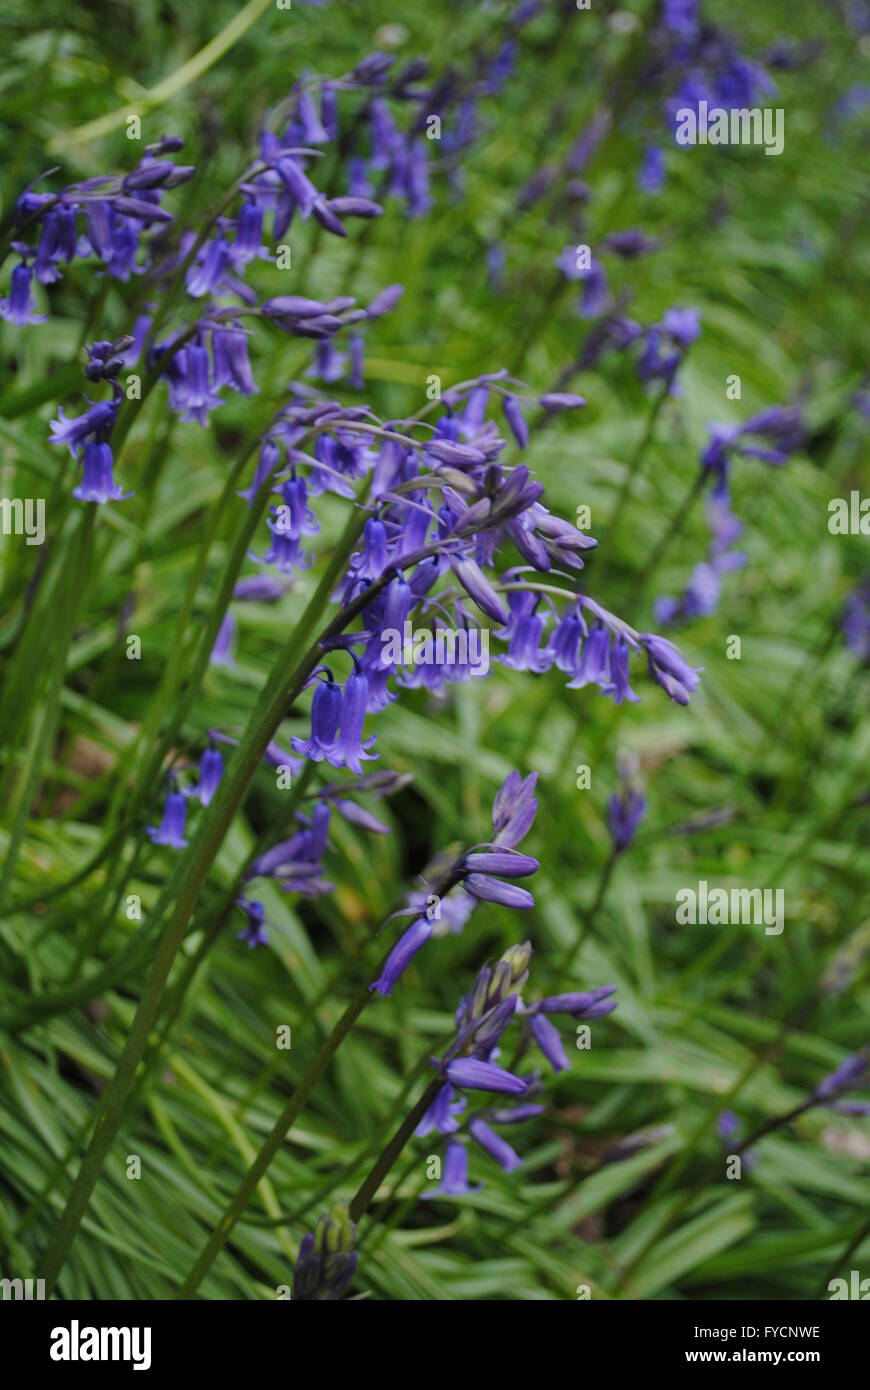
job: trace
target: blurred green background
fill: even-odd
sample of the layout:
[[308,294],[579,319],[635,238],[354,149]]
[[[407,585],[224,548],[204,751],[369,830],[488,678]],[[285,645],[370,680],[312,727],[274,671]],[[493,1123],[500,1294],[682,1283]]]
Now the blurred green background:
[[[675,304],[697,308],[703,329],[681,373],[682,393],[663,404],[617,531],[586,564],[586,590],[641,630],[654,629],[654,595],[681,592],[708,545],[702,505],[695,505],[641,593],[637,581],[691,488],[710,421],[737,423],[767,405],[801,400],[806,444],[781,470],[738,458],[731,478],[748,564],[725,578],[717,613],[684,625],[675,640],[704,678],[688,710],[640,678],[641,704],[615,708],[593,689],[567,691],[559,671],[535,678],[503,667],[437,701],[410,690],[374,722],[382,766],[413,773],[413,787],[379,808],[395,833],[368,838],[339,822],[326,868],[338,891],[303,905],[266,884],[261,895],[276,929],[269,950],[248,953],[227,928],[186,995],[180,1019],[116,1141],[61,1284],[65,1297],[164,1298],[189,1265],[347,994],[329,987],[355,961],[364,979],[363,941],[440,847],[486,838],[492,795],[510,768],[540,772],[535,910],[521,919],[484,904],[466,928],[421,955],[388,1004],[371,1009],[318,1088],[202,1292],[209,1298],[271,1297],[287,1281],[299,1239],[326,1202],[353,1191],[365,1154],[386,1142],[480,964],[525,935],[534,942],[536,990],[618,983],[620,1007],[547,1090],[547,1113],[517,1141],[527,1162],[514,1176],[472,1157],[483,1191],[455,1205],[417,1201],[432,1140],[414,1141],[364,1224],[355,1292],[388,1299],[570,1299],[584,1282],[595,1297],[814,1298],[840,1260],[870,1273],[868,1122],[817,1110],[766,1138],[740,1181],[726,1181],[716,1116],[733,1109],[745,1134],[792,1106],[868,1037],[868,668],[842,639],[842,608],[867,570],[867,537],[829,534],[827,502],[867,485],[868,420],[854,404],[868,368],[867,110],[836,105],[870,77],[870,48],[857,7],[705,3],[702,11],[756,61],[785,39],[801,64],[774,72],[787,138],[780,158],[754,148],[667,150],[667,182],[655,196],[637,186],[644,146],[662,139],[665,87],[643,75],[659,18],[656,6],[594,3],[591,11],[547,3],[522,32],[509,81],[478,104],[476,138],[460,158],[461,189],[434,170],[431,212],[411,221],[397,204],[341,242],[294,223],[292,280],[265,261],[250,273],[258,294],[372,295],[399,279],[405,297],[369,334],[364,401],[387,419],[418,409],[431,373],[447,385],[506,365],[539,391],[551,388],[580,353],[588,329],[554,263],[564,247],[636,226],[661,243],[654,255],[606,263],[612,291],[644,326]],[[174,197],[185,226],[218,200],[250,159],[260,121],[305,72],[339,76],[374,49],[463,73],[500,46],[510,5],[436,3],[224,4],[32,6],[3,0],[1,218],[35,175],[57,164],[50,186],[133,166],[142,148],[125,136],[125,109],[141,113],[144,140],[181,133],[198,177]],[[72,876],[100,846],[106,807],[123,786],[124,760],[158,682],[207,511],[241,442],[311,359],[305,343],[263,333],[251,348],[260,397],[229,399],[206,431],[168,418],[158,389],[131,436],[125,477],[136,497],[101,514],[50,748],[11,896],[13,906]],[[143,965],[122,966],[136,926],[117,913],[92,950],[105,887],[101,870],[54,900],[4,913],[0,1075],[0,1268],[34,1274],[77,1164],[82,1137],[133,1016]],[[51,322],[41,329],[0,325],[0,439],[4,496],[54,495],[58,453],[47,448],[48,420],[80,399],[83,339],[127,332],[138,291],[77,263],[50,292]],[[590,505],[592,535],[603,535],[656,394],[638,381],[632,353],[614,353],[569,380],[589,405],[535,433],[526,457],[560,517]],[[238,731],[314,578],[306,574],[277,606],[236,605],[240,633],[236,668],[210,671],[184,734],[199,748],[209,727]],[[675,925],[675,892],[700,881],[784,889],[785,932]],[[195,953],[213,905],[261,830],[280,820],[280,793],[263,770],[215,865],[186,952]],[[605,814],[622,749],[638,756],[650,807],[633,847],[619,859],[593,915],[610,848]],[[2,538],[0,660],[12,662],[22,605],[41,553]],[[590,120],[606,111],[611,126],[581,174],[586,194],[566,192],[563,160]],[[207,613],[239,519],[234,512],[219,536],[197,604]],[[156,850],[128,889],[153,904],[170,869]],[[124,662],[118,622],[127,604],[127,630],[143,635],[142,663]],[[21,753],[10,761],[0,845],[9,840]],[[241,32],[213,62],[184,67],[231,25]],[[543,168],[555,171],[548,191],[529,207],[522,191]],[[559,979],[557,964],[583,933],[574,979]],[[293,1051],[275,1052],[275,1027],[293,1027]],[[327,499],[325,537],[341,522],[342,503]],[[142,1155],[143,1180],[126,1180],[126,1155]],[[504,252],[500,278],[487,261],[493,242]],[[741,377],[741,400],[725,398],[730,375]],[[728,637],[741,637],[741,659],[727,659]],[[578,766],[591,768],[590,789],[577,789]],[[39,737],[37,689],[28,737]],[[112,987],[88,987],[107,968]]]

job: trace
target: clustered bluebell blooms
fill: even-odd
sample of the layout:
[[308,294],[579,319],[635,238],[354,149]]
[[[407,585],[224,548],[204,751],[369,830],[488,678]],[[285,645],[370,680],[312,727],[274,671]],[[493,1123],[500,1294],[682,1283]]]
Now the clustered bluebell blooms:
[[[502,369],[453,388],[411,420],[380,421],[366,404],[344,405],[320,389],[345,380],[357,391],[364,385],[364,331],[399,303],[403,287],[390,284],[361,308],[353,295],[321,300],[298,294],[273,295],[261,302],[244,280],[248,267],[265,255],[266,227],[277,244],[297,217],[341,238],[348,219],[379,216],[384,198],[402,199],[410,217],[429,207],[427,117],[436,112],[448,126],[441,153],[456,154],[476,129],[475,102],[504,82],[514,56],[513,36],[463,81],[455,72],[430,86],[419,63],[393,76],[391,58],[375,53],[339,80],[304,79],[261,131],[259,155],[205,234],[185,231],[175,238],[164,197],[195,173],[171,160],[183,142],[168,137],[151,146],[129,175],[96,179],[52,193],[26,189],[16,209],[18,262],[5,312],[18,323],[32,319],[32,277],[49,286],[75,258],[95,259],[115,278],[148,271],[149,295],[177,283],[196,307],[196,322],[185,322],[178,303],[148,299],[130,335],[88,345],[86,379],[110,392],[72,419],[61,408],[51,424],[51,443],[67,448],[83,472],[73,491],[77,499],[102,505],[132,496],[114,480],[112,438],[125,397],[120,372],[141,359],[151,381],[165,382],[171,410],[203,427],[228,390],[250,395],[257,390],[248,356],[250,320],[313,343],[314,362],[262,437],[253,477],[240,494],[249,507],[269,493],[268,541],[251,552],[262,572],[238,580],[235,600],[274,602],[313,560],[306,543],[320,530],[314,500],[326,492],[367,506],[364,534],[333,596],[340,609],[356,604],[359,624],[327,647],[311,677],[310,732],[291,738],[292,754],[272,742],[263,763],[297,774],[304,761],[348,770],[358,780],[343,794],[320,792],[310,813],[298,811],[290,835],[258,856],[245,881],[269,876],[285,890],[310,896],[331,890],[323,865],[332,811],[374,834],[387,829],[358,803],[352,787],[386,794],[390,773],[376,786],[362,764],[379,757],[365,719],[385,709],[405,686],[442,694],[450,684],[480,674],[469,659],[470,641],[436,661],[419,661],[390,641],[415,619],[445,619],[453,633],[471,639],[488,623],[504,648],[497,660],[519,671],[561,670],[571,690],[594,684],[617,704],[638,699],[630,680],[630,656],[645,656],[649,673],[674,701],[687,704],[698,674],[663,637],[636,631],[588,595],[544,581],[579,573],[596,540],[551,513],[527,464],[506,460],[507,442],[495,413],[520,452],[529,444],[528,411],[536,406],[551,415],[583,408],[583,397],[557,389],[536,398]],[[454,874],[436,916],[412,902],[413,924],[394,947],[374,988],[386,995],[433,930],[459,930],[479,900],[525,909],[534,902],[521,880],[538,866],[515,849],[534,817],[534,779],[515,774],[497,798],[492,843],[469,852]],[[161,821],[146,830],[154,845],[182,851],[187,845],[187,810],[193,798],[207,811],[224,773],[219,743],[236,741],[215,730],[194,786],[170,778]],[[662,377],[672,390],[679,360],[698,328],[691,311],[673,310],[648,335],[639,370],[646,380]],[[321,191],[317,162],[350,119],[345,189],[333,197]],[[252,947],[268,940],[264,909],[248,888],[238,902],[248,924],[240,935]],[[232,667],[238,634],[235,616],[226,611],[210,656],[212,666]],[[604,239],[600,251],[630,259],[652,248],[648,237],[631,228]],[[626,346],[642,334],[628,319],[606,316],[608,341]],[[527,4],[511,16],[512,36],[536,11]],[[586,156],[579,146],[572,157],[578,171]],[[348,333],[346,355],[335,344]]]
[[[439,691],[472,675],[468,660],[451,653],[444,660],[418,661],[398,639],[415,613],[447,615],[453,632],[475,633],[485,618],[495,625],[493,635],[508,646],[499,659],[516,669],[541,672],[555,666],[568,676],[571,689],[594,683],[617,703],[638,698],[629,681],[630,653],[646,655],[650,674],[677,702],[686,703],[698,677],[670,643],[652,633],[638,633],[587,595],[564,590],[569,603],[563,614],[534,577],[558,569],[580,570],[596,540],[555,516],[542,504],[542,488],[523,463],[509,468],[499,461],[506,442],[486,412],[490,399],[500,404],[514,439],[522,448],[525,398],[501,372],[445,393],[443,414],[417,439],[405,431],[424,428],[424,421],[376,423],[370,412],[306,396],[284,408],[268,435],[286,454],[285,472],[273,475],[283,503],[270,516],[271,549],[257,559],[286,574],[311,563],[300,541],[318,525],[308,500],[325,490],[346,497],[369,476],[372,500],[361,543],[336,593],[342,607],[374,590],[356,628],[344,635],[336,649],[348,653],[354,669],[339,683],[330,660],[314,671],[311,735],[293,740],[296,754],[360,772],[360,761],[376,755],[363,735],[364,714],[381,711],[397,697],[389,682]],[[545,410],[577,409],[582,399],[562,392],[541,397]],[[497,571],[501,552],[511,544],[525,563]],[[300,448],[304,431],[318,433],[312,454]],[[275,454],[264,467],[275,469]]]
[[730,502],[730,473],[732,460],[737,457],[756,458],[774,466],[782,466],[801,444],[803,433],[800,411],[796,405],[769,407],[755,414],[742,425],[712,424],[709,442],[700,455],[701,485],[713,484],[707,499],[706,516],[711,538],[707,558],[696,566],[682,597],[659,596],[654,610],[657,622],[668,625],[679,619],[711,615],[718,606],[723,575],[746,564],[745,552],[734,547],[743,531],[742,522],[732,513]]
[[[599,255],[590,255],[589,264],[578,265],[578,247],[566,246],[557,261],[558,267],[569,280],[580,282],[582,288],[577,310],[581,316],[598,320],[597,332],[591,334],[582,354],[581,365],[587,369],[593,367],[607,349],[626,350],[635,343],[642,342],[643,346],[636,365],[637,375],[644,383],[661,382],[669,395],[680,394],[678,373],[689,348],[701,333],[699,315],[695,309],[675,306],[665,312],[660,321],[645,328],[622,312],[611,296],[607,276]],[[655,250],[658,243],[635,227],[609,234],[602,242],[602,251],[612,251],[627,261]]]
[[[409,781],[408,775],[383,772],[361,777],[352,783],[320,785],[311,814],[296,812],[297,830],[257,856],[244,874],[246,886],[259,879],[269,879],[284,891],[312,897],[333,890],[333,886],[323,878],[323,857],[328,846],[329,829],[333,810],[350,823],[371,834],[387,834],[390,829],[355,798],[360,794],[382,797],[398,793]],[[246,915],[247,925],[238,935],[251,947],[267,944],[268,936],[264,905],[257,899],[247,895],[237,899],[237,904]],[[264,756],[264,763],[293,769],[301,765],[272,743]]]
[[[264,319],[286,332],[318,344],[309,376],[332,384],[348,372],[351,386],[363,389],[364,326],[394,305],[399,290],[393,287],[362,310],[349,295],[322,302],[298,296],[276,296],[260,305],[244,277],[250,263],[273,255],[263,243],[266,218],[277,246],[295,218],[313,219],[334,236],[345,237],[347,219],[379,217],[383,209],[377,198],[400,198],[412,218],[428,212],[431,141],[425,138],[427,122],[434,116],[445,125],[438,142],[450,178],[459,181],[458,154],[476,134],[475,102],[505,82],[515,55],[514,36],[535,11],[522,5],[508,20],[509,37],[483,62],[477,53],[468,80],[457,71],[426,85],[427,64],[415,61],[393,75],[393,57],[376,52],[338,79],[303,79],[260,134],[259,159],[238,183],[236,214],[217,216],[208,237],[186,230],[167,253],[172,215],[162,204],[165,194],[194,176],[195,170],[169,159],[184,143],[172,136],[148,146],[137,167],[123,176],[102,176],[52,192],[37,191],[38,179],[23,192],[15,208],[16,237],[11,246],[21,259],[12,272],[9,296],[0,299],[0,315],[19,325],[46,321],[36,310],[31,282],[52,285],[75,259],[98,260],[105,273],[122,280],[148,272],[150,290],[157,291],[182,272],[187,296],[202,307],[197,323],[166,328],[162,310],[149,300],[116,361],[114,373],[139,361],[168,387],[170,407],[183,420],[207,425],[210,412],[221,405],[224,388],[249,395],[257,391],[249,359],[245,318]],[[52,443],[67,443],[83,470],[83,481],[73,491],[78,500],[103,504],[132,496],[114,483],[111,435],[124,394],[113,380],[112,401],[97,403],[73,421],[61,412],[52,426]],[[345,163],[346,192],[327,197],[313,178],[324,146],[338,145],[342,121],[356,152]],[[337,352],[336,334],[352,327],[348,355]],[[356,111],[340,111],[343,93],[360,93]],[[404,107],[412,112],[408,129],[396,115]],[[109,372],[93,375],[89,364],[89,380],[109,380]],[[87,349],[93,361],[102,344]]]
[[[520,993],[528,978],[532,948],[529,942],[508,948],[493,967],[483,966],[471,991],[462,1000],[456,1014],[457,1036],[442,1058],[432,1062],[444,1083],[415,1131],[420,1138],[433,1133],[449,1136],[440,1186],[422,1195],[426,1198],[463,1196],[478,1189],[468,1184],[468,1149],[458,1134],[465,1120],[470,1138],[508,1173],[523,1163],[511,1144],[498,1133],[498,1128],[519,1124],[540,1114],[544,1107],[535,1099],[541,1088],[538,1073],[520,1076],[498,1064],[500,1045],[510,1025],[520,1020],[528,1029],[530,1036],[556,1073],[570,1066],[559,1032],[550,1021],[550,1015],[592,1020],[606,1016],[616,1008],[615,986],[607,985],[589,991],[552,995],[526,1007]],[[468,1096],[460,1092],[483,1093],[504,1099],[466,1116]]]
[[[660,13],[638,81],[638,86],[663,116],[671,143],[674,137],[676,112],[682,108],[697,108],[700,102],[729,109],[751,108],[775,91],[775,84],[763,65],[744,56],[732,38],[716,25],[701,18],[699,0],[662,0]],[[655,141],[645,147],[638,179],[640,189],[650,194],[659,194],[667,178],[663,144]]]

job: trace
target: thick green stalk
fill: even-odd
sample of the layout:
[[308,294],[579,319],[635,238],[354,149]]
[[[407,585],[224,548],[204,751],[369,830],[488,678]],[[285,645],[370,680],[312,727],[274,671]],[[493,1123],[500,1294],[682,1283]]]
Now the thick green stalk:
[[[114,1077],[107,1090],[103,1108],[53,1241],[42,1265],[48,1293],[53,1289],[80,1224],[109,1149],[120,1126],[152,1025],[157,1015],[168,976],[202,886],[267,747],[290,705],[300,692],[319,658],[319,646],[313,642],[317,625],[364,526],[365,512],[354,508],[328,568],[274,668],[276,689],[265,712],[254,711],[245,739],[236,754],[210,820],[205,823],[192,848],[174,910],[169,917]],[[341,616],[347,623],[356,611],[351,604]]]
[[248,1204],[252,1195],[305,1105],[314,1088],[370,999],[367,985],[356,996],[347,1008],[283,1109],[217,1227],[201,1252],[178,1293],[180,1299],[191,1298],[223,1247]]
[[352,1221],[356,1222],[363,1216],[379,1187],[394,1165],[428,1109],[434,1102],[446,1083],[441,1077],[435,1077],[385,1148],[350,1203],[349,1214]]

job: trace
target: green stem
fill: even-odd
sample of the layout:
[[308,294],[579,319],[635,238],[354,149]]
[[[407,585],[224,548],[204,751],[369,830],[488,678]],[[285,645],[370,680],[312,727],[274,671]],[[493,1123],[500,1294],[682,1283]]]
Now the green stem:
[[645,454],[652,441],[658,419],[668,394],[668,388],[666,383],[651,404],[644,429],[626,469],[621,488],[609,520],[604,538],[605,544],[612,541],[628,502],[635,477],[639,474]]
[[848,1242],[844,1250],[840,1253],[826,1273],[815,1295],[815,1299],[822,1299],[830,1295],[829,1284],[837,1276],[838,1272],[851,1258],[858,1250],[866,1237],[870,1236],[870,1216],[860,1224],[860,1225]]
[[642,598],[648,584],[667,550],[680,533],[696,500],[706,485],[709,476],[700,470],[695,477],[680,506],[674,514],[668,527],[657,544],[640,574],[635,581],[629,601],[629,607],[632,611]]
[[363,1216],[381,1184],[397,1160],[427,1111],[437,1098],[446,1082],[440,1077],[436,1077],[431,1082],[385,1148],[350,1203],[349,1214],[352,1221],[357,1222]]
[[[291,702],[300,694],[320,655],[314,631],[362,531],[366,513],[354,507],[332,559],[306,609],[279,658],[270,688],[275,690],[264,711],[261,700],[250,720],[247,734],[234,759],[211,819],[204,824],[192,847],[174,910],[169,917],[114,1077],[105,1094],[104,1105],[65,1210],[43,1264],[47,1292],[52,1292],[86,1209],[108,1151],[122,1121],[138,1067],[160,1005],[167,979],[201,888],[266,749]],[[333,623],[340,631],[368,601],[371,590],[358,605],[350,604]]]
[[283,1109],[216,1229],[212,1234],[179,1290],[178,1299],[191,1298],[229,1237],[262,1177],[266,1172],[317,1083],[369,1001],[370,993],[366,985],[347,1008]]
[[573,970],[584,940],[602,906],[618,857],[618,851],[613,847],[603,867],[599,880],[595,898],[584,916],[577,940],[569,949],[557,970],[557,979],[567,979]]

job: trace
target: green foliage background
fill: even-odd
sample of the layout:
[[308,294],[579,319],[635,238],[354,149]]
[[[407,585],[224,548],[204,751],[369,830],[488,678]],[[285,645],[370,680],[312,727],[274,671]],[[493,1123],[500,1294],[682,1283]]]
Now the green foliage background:
[[[596,1298],[819,1298],[840,1262],[870,1272],[868,1123],[817,1110],[763,1140],[741,1181],[726,1181],[716,1116],[733,1108],[747,1133],[786,1110],[868,1038],[868,674],[841,640],[842,605],[867,568],[867,538],[829,535],[827,501],[866,485],[867,423],[851,402],[869,362],[866,116],[835,125],[830,109],[852,84],[867,81],[870,56],[836,6],[704,5],[754,58],[781,36],[822,47],[813,65],[776,75],[787,137],[779,159],[754,148],[671,151],[665,190],[656,198],[637,190],[639,154],[661,118],[630,78],[650,8],[631,0],[640,27],[625,34],[605,3],[588,12],[545,10],[527,30],[508,86],[483,105],[484,130],[463,161],[465,197],[454,201],[436,175],[432,213],[409,223],[397,207],[341,244],[293,224],[294,282],[266,262],[250,276],[259,293],[372,294],[398,278],[406,297],[370,336],[365,399],[385,418],[418,409],[430,373],[449,383],[517,363],[535,391],[549,388],[583,343],[570,286],[552,295],[555,257],[575,236],[557,192],[520,211],[517,194],[544,162],[558,164],[592,113],[613,102],[619,118],[586,171],[585,242],[634,225],[661,240],[657,254],[607,269],[644,324],[676,303],[698,308],[704,329],[683,370],[683,394],[665,404],[617,532],[587,563],[586,590],[643,630],[656,592],[678,593],[707,546],[702,506],[695,506],[642,595],[636,580],[691,487],[709,421],[735,421],[800,394],[809,426],[806,447],[781,470],[743,459],[734,468],[734,509],[746,524],[747,568],[727,577],[718,613],[685,627],[676,640],[704,680],[687,710],[641,679],[642,703],[615,708],[593,690],[567,691],[559,671],[535,679],[499,666],[487,681],[454,686],[445,704],[408,691],[374,723],[382,766],[413,773],[413,788],[380,808],[395,833],[373,838],[336,823],[327,866],[337,892],[304,905],[267,885],[261,895],[275,929],[270,950],[246,952],[230,918],[197,973],[167,1042],[136,1093],[60,1282],[66,1298],[168,1298],[188,1269],[306,1065],[377,957],[366,943],[437,849],[486,838],[492,794],[510,768],[540,772],[540,811],[528,849],[540,859],[535,910],[523,917],[482,905],[462,935],[431,943],[390,1001],[370,1008],[318,1087],[201,1291],[208,1298],[269,1298],[288,1281],[300,1237],[328,1202],[351,1193],[414,1099],[481,963],[528,935],[536,992],[618,982],[620,1007],[547,1090],[547,1113],[517,1140],[527,1162],[514,1176],[472,1157],[483,1191],[458,1203],[420,1203],[431,1139],[412,1142],[361,1227],[356,1292],[384,1299],[567,1299],[585,1282]],[[5,761],[0,852],[8,853],[36,748],[43,761],[0,931],[0,1269],[37,1276],[103,1086],[113,1074],[153,945],[147,919],[175,865],[167,851],[126,844],[68,890],[51,897],[102,848],[127,794],[129,759],[149,718],[205,523],[232,461],[310,358],[300,341],[261,333],[252,353],[260,397],[227,401],[208,432],[170,419],[158,388],[130,435],[123,480],[136,497],[100,512],[52,719],[51,676],[65,621],[64,596],[49,584],[68,562],[76,512],[47,421],[80,398],[82,341],[128,331],[137,285],[101,282],[79,262],[51,292],[51,323],[41,328],[0,327],[2,494],[47,497],[50,541],[44,553],[4,537],[0,559]],[[30,5],[3,0],[1,216],[36,173],[58,163],[57,185],[135,163],[121,118],[95,140],[77,130],[131,103],[141,110],[145,140],[180,132],[199,174],[175,204],[191,226],[244,168],[260,119],[307,69],[337,76],[377,47],[442,68],[495,38],[507,5],[369,1],[263,10],[220,59],[153,105],[147,96],[240,15],[233,3]],[[534,435],[527,455],[559,516],[587,503],[600,536],[649,417],[650,399],[627,353],[572,379],[589,406]],[[240,637],[235,670],[209,669],[184,729],[184,745],[200,749],[208,728],[242,729],[279,648],[315,583],[316,569],[276,606],[236,606]],[[784,888],[786,931],[675,926],[674,893],[699,882]],[[281,825],[283,796],[263,769],[212,870],[183,950],[193,959],[236,871],[258,836]],[[650,804],[646,821],[591,917],[610,849],[605,815],[621,747],[641,756]],[[242,513],[226,514],[195,598],[196,628],[210,615]],[[46,565],[38,641],[22,641],[29,586]],[[144,905],[145,923],[128,922],[113,893],[120,875]],[[488,283],[484,249],[496,237],[506,252],[504,288]],[[142,662],[126,662],[118,617],[132,600],[128,629],[142,636]],[[328,500],[321,548],[343,523],[343,504]],[[641,1135],[630,1157],[602,1163],[618,1142]],[[557,967],[583,936],[571,981]],[[278,1024],[292,1026],[292,1051],[274,1047]],[[127,1155],[142,1156],[142,1181],[127,1181]],[[725,378],[737,373],[743,399],[726,400]],[[726,659],[727,636],[741,637],[741,660]],[[576,789],[579,764],[592,768],[591,790]],[[307,722],[288,719],[282,743]]]

